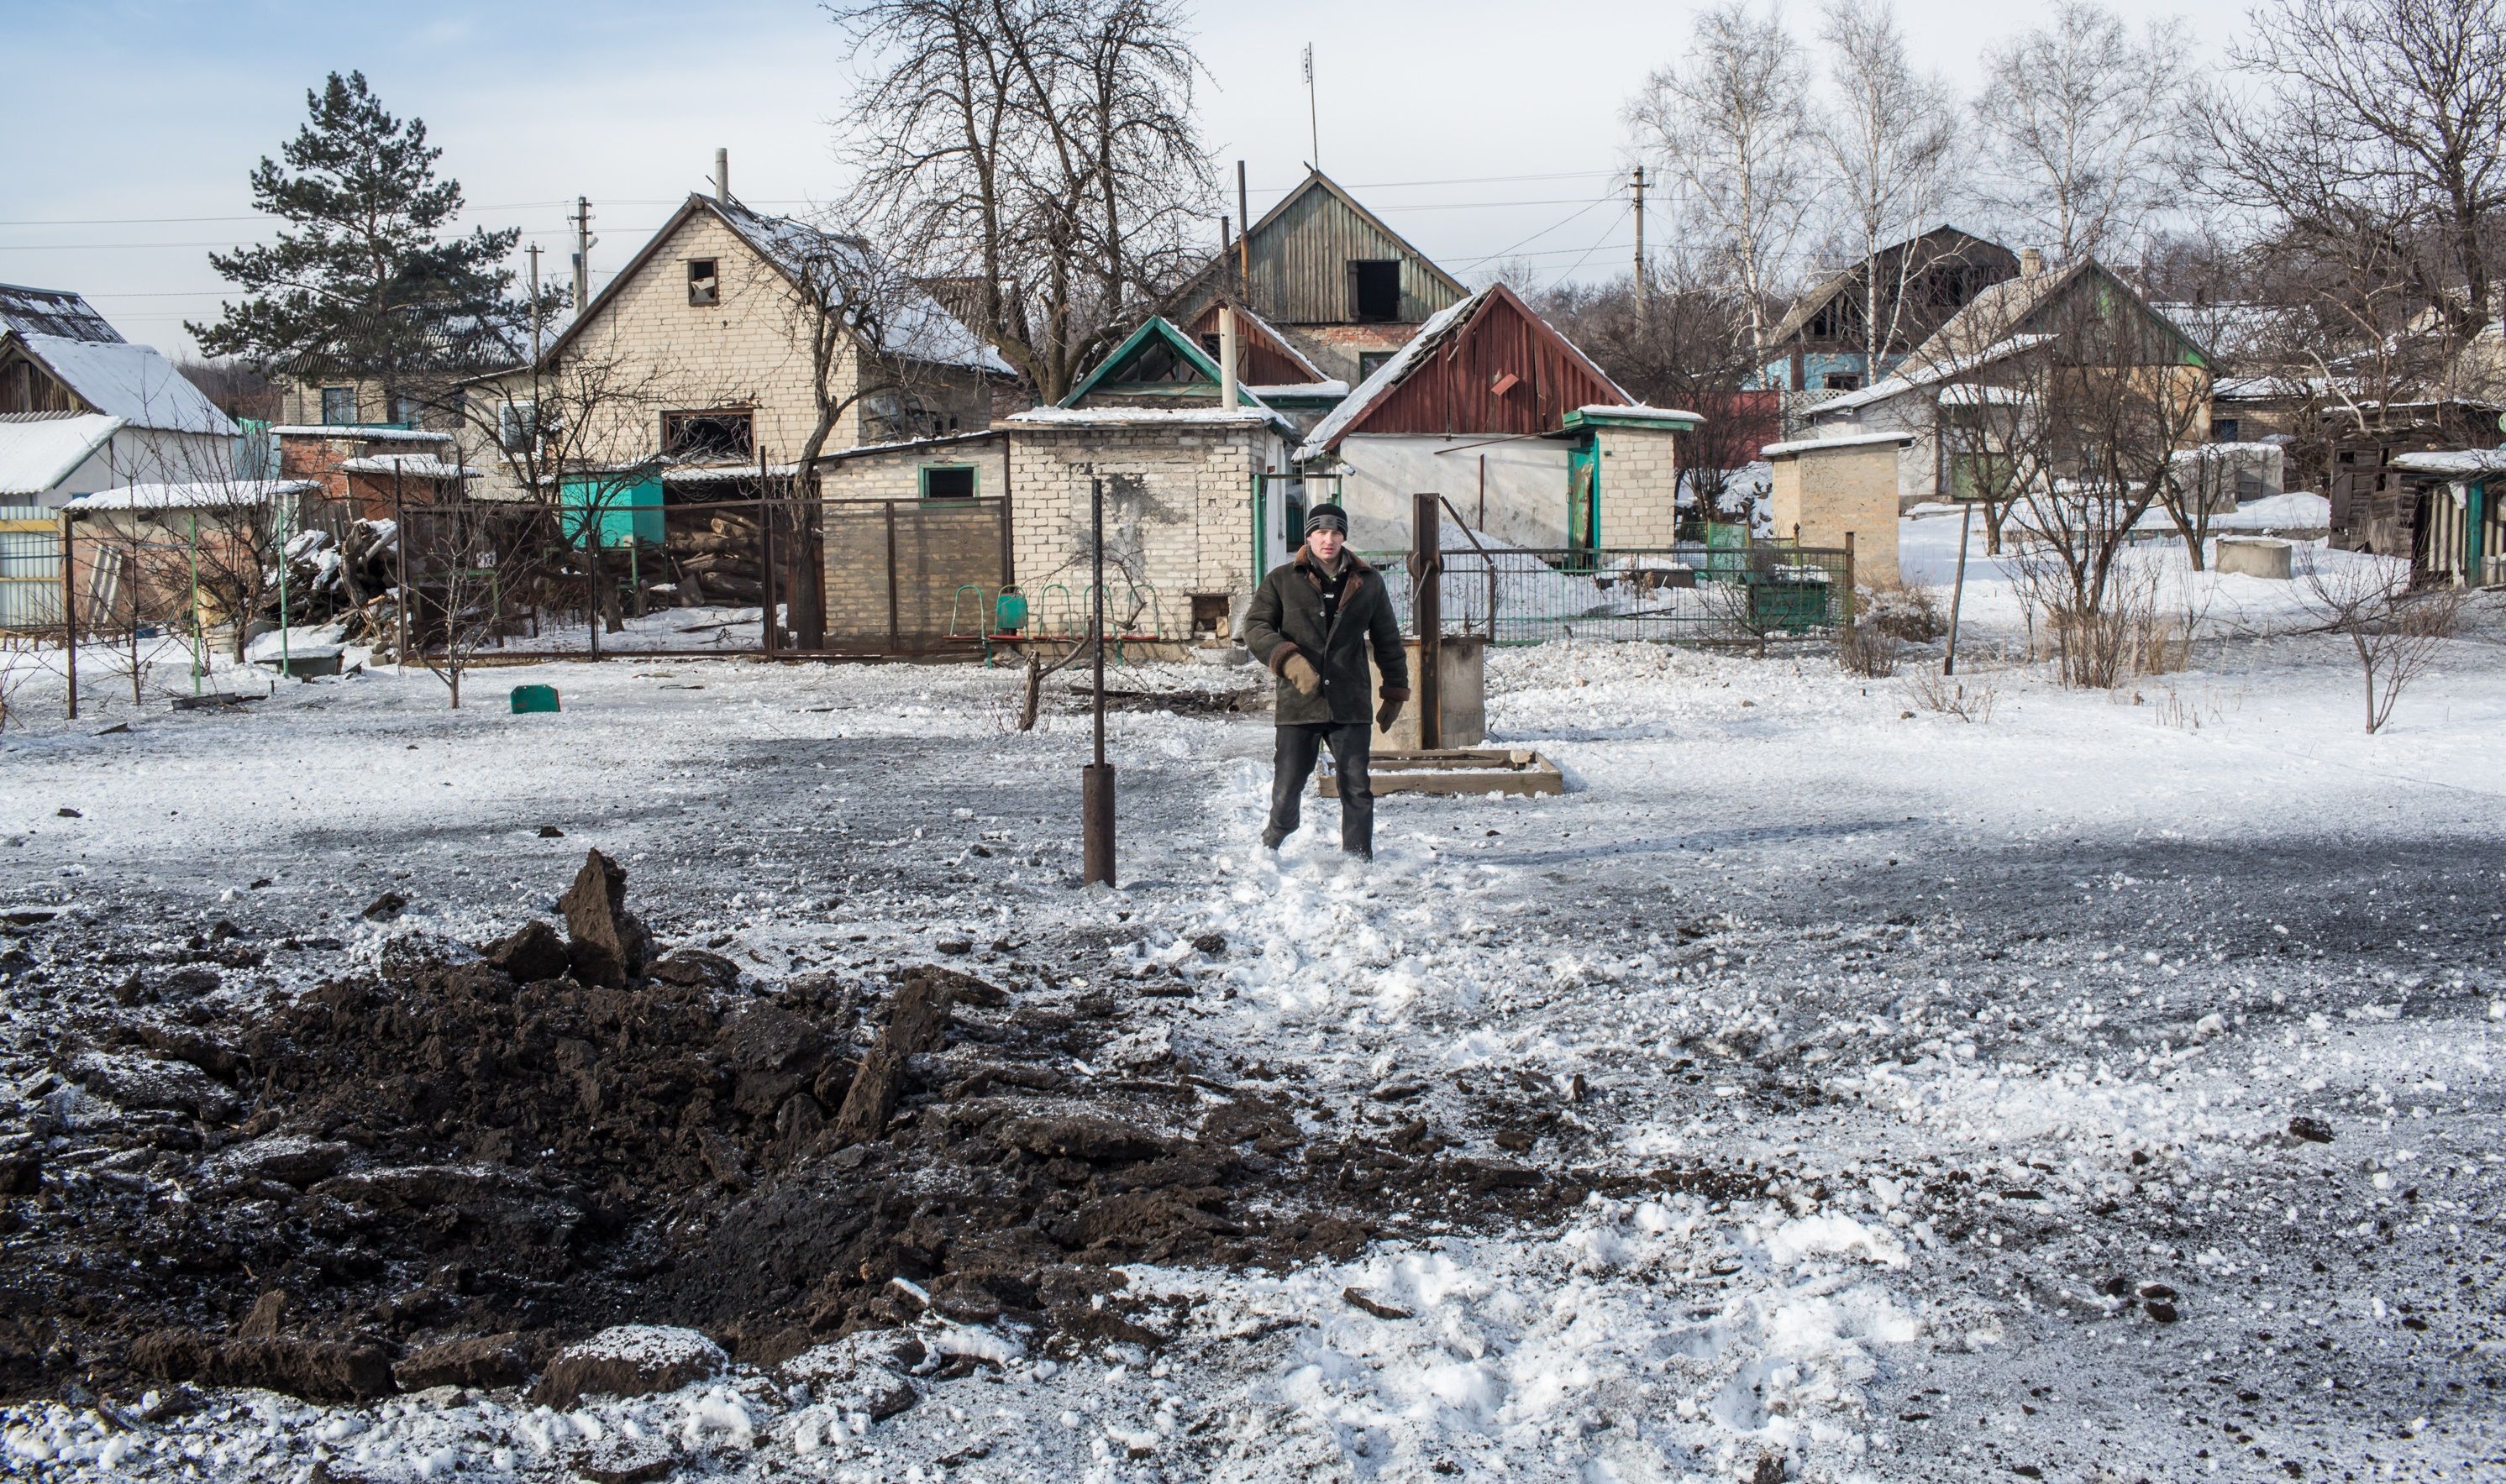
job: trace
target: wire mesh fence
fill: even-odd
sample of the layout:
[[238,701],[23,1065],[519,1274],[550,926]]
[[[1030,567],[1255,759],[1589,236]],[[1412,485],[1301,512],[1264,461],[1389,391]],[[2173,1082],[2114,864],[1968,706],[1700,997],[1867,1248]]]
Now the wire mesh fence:
[[[1847,549],[1774,544],[1725,547],[1700,544],[1654,548],[1446,548],[1438,592],[1446,632],[1486,634],[1498,644],[1522,644],[1562,638],[1751,644],[1831,632],[1852,621],[1852,555]],[[1403,626],[1413,626],[1415,577],[1389,583]],[[1368,560],[1389,571],[1408,572],[1409,551],[1364,552]]]

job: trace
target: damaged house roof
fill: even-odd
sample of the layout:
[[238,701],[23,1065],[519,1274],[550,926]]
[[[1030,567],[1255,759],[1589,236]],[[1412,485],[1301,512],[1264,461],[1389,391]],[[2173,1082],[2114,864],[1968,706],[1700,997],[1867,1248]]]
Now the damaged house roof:
[[99,342],[121,342],[125,338],[77,293],[0,283],[0,330]]
[[87,339],[12,330],[0,334],[0,355],[14,345],[84,403],[89,410],[123,419],[129,426],[153,430],[233,437],[237,426],[171,363],[152,347],[123,341]]
[[557,359],[590,323],[624,291],[689,219],[699,212],[711,212],[762,260],[803,292],[826,294],[865,282],[890,300],[873,351],[901,359],[1009,375],[1016,373],[992,346],[948,312],[925,285],[887,264],[862,239],[698,194],[693,194],[586,307],[549,340],[541,357],[543,365]]

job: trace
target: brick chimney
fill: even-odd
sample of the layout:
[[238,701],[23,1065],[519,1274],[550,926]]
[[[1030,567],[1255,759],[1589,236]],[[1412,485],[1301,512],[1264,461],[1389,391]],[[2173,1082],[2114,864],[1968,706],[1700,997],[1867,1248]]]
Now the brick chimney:
[[2020,257],[2020,271],[2022,276],[2030,277],[2042,274],[2045,265],[2044,257],[2040,249],[2030,247],[2022,250]]

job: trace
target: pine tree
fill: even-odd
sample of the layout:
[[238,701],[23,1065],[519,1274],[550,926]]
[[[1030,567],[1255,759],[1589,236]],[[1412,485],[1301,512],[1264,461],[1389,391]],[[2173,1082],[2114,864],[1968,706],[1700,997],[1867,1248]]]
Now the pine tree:
[[306,94],[310,120],[282,150],[284,164],[265,157],[250,179],[255,207],[290,223],[272,243],[209,256],[214,269],[246,292],[241,303],[224,303],[217,324],[185,326],[208,356],[235,356],[264,371],[283,371],[311,379],[370,376],[392,392],[412,392],[426,371],[508,365],[518,359],[516,328],[527,323],[528,301],[510,296],[514,272],[501,265],[519,240],[519,229],[474,229],[464,237],[444,234],[463,203],[458,182],[434,178],[440,149],[428,146],[423,121],[395,119],[370,90],[362,72],[350,72]]

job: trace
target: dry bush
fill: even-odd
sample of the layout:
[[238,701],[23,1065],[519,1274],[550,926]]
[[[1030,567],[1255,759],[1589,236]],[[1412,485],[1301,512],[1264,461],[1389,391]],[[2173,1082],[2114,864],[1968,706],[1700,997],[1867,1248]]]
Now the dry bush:
[[2459,621],[2466,590],[2450,586],[2412,592],[2408,567],[2395,561],[2362,561],[2330,567],[2318,558],[2309,569],[2306,580],[2315,606],[2326,615],[2327,626],[2350,639],[2363,670],[2366,730],[2372,735],[2385,726],[2401,694],[2432,662]]
[[1927,644],[1947,633],[1947,619],[1936,589],[1927,586],[1891,583],[1860,586],[1857,591],[1857,621],[1908,643]]
[[1965,682],[1944,677],[1927,668],[1911,673],[1906,682],[1907,696],[1920,710],[1952,716],[1964,722],[1979,724],[1989,721],[1996,695],[1994,689],[1988,685]]
[[1895,674],[1903,641],[1896,633],[1872,623],[1856,623],[1844,628],[1838,636],[1836,654],[1839,666],[1850,674],[1869,679],[1886,678]]

